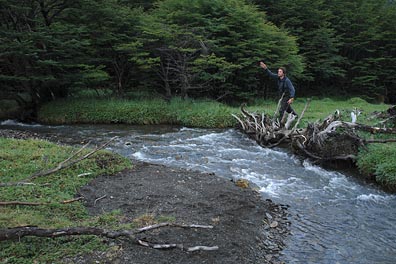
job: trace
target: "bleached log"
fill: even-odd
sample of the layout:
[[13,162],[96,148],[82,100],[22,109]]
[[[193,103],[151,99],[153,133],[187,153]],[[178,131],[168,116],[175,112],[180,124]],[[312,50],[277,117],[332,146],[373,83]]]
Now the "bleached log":
[[137,234],[164,227],[193,228],[210,229],[214,226],[206,225],[200,225],[194,224],[190,225],[165,222],[132,230],[116,230],[118,231],[104,229],[96,227],[76,227],[52,229],[45,229],[34,226],[23,226],[11,228],[6,228],[0,229],[0,241],[19,239],[28,236],[42,237],[57,238],[55,237],[71,236],[92,235],[105,237],[113,239],[120,237],[125,237],[134,241],[138,244],[151,247],[155,249],[160,249],[179,248],[183,250],[214,250],[218,248],[209,246],[198,246],[186,248],[183,245],[171,243],[167,244],[152,244],[136,238]]

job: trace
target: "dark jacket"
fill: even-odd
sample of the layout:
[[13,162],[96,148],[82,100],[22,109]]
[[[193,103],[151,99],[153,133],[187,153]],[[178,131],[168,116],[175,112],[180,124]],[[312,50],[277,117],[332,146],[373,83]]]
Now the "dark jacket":
[[266,71],[269,76],[275,79],[277,79],[278,90],[281,96],[284,92],[286,97],[293,98],[295,97],[295,89],[292,83],[289,78],[285,76],[283,79],[280,79],[277,74],[272,73],[267,67]]

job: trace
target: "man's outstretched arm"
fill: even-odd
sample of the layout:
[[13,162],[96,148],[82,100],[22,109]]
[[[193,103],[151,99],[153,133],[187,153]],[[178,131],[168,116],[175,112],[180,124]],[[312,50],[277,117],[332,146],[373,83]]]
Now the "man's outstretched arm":
[[260,67],[264,69],[270,77],[275,78],[275,79],[278,78],[278,75],[273,73],[269,70],[267,66],[264,62],[260,61]]

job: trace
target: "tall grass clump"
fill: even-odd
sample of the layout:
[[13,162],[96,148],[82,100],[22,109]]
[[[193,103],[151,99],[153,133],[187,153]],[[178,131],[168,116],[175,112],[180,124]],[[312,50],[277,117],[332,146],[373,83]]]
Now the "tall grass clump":
[[169,124],[193,127],[209,127],[218,128],[231,127],[235,125],[235,121],[231,115],[232,112],[237,112],[238,110],[217,102],[213,101],[183,100],[179,98],[174,99],[170,102],[160,99],[128,100],[114,99],[107,99],[79,98],[81,99],[57,100],[42,106],[37,117],[39,122],[55,124],[88,123],[100,123],[104,124],[113,123],[119,123],[140,125],[157,124]]
[[45,123],[59,124],[82,123],[103,123],[101,124],[112,123],[141,124],[158,124],[167,123],[169,119],[169,114],[167,110],[167,105],[165,101],[160,99],[155,99],[143,101],[130,101],[118,99],[101,99],[86,98],[82,99],[75,99],[54,101],[41,107],[38,114],[38,121]]
[[231,127],[235,125],[235,121],[231,114],[233,113],[237,113],[239,110],[214,101],[208,101],[188,100],[184,100],[180,98],[174,98],[169,105],[169,111],[174,118],[175,123],[185,126],[191,127],[214,128],[222,128]]
[[375,176],[375,180],[380,184],[386,187],[391,189],[396,190],[396,143],[390,143],[386,144],[372,144],[368,146],[368,150],[360,150],[358,158],[357,165],[361,173],[366,176]]

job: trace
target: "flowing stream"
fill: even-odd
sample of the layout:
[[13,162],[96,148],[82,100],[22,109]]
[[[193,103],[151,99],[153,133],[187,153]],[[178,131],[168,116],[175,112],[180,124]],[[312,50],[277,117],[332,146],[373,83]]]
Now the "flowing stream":
[[306,161],[302,161],[293,155],[282,149],[264,149],[236,130],[193,129],[165,126],[90,125],[66,126],[27,125],[8,120],[0,123],[0,128],[7,129],[27,130],[58,138],[60,142],[77,143],[88,140],[98,143],[104,142],[115,136],[119,137],[108,147],[113,151],[134,159],[165,165],[215,173],[219,176],[227,178],[246,178],[258,186],[263,197],[271,199],[275,202],[290,205],[289,209],[292,235],[288,238],[282,258],[285,263],[355,263],[364,264],[380,263],[387,264],[396,263],[396,195],[387,193],[372,185],[364,183],[349,175],[321,168]]

